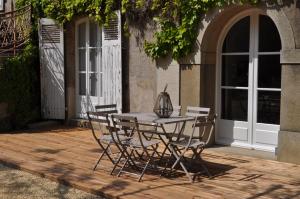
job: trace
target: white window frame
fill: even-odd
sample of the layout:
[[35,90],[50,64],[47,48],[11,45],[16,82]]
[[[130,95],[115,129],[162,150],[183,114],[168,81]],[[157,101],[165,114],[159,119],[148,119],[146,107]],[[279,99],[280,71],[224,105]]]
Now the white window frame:
[[[76,71],[75,69],[75,74],[76,106],[76,115],[82,118],[86,117],[85,113],[83,113],[79,114],[80,111],[78,110],[79,106],[80,98],[85,98],[86,100],[91,99],[93,99],[92,102],[95,105],[100,103],[103,101],[103,72],[102,65],[97,70],[97,77],[98,81],[102,81],[102,82],[97,82],[97,95],[95,96],[91,96],[90,93],[90,88],[89,75],[96,72],[92,72],[89,70],[90,66],[89,60],[90,54],[90,49],[94,49],[97,47],[90,47],[89,41],[90,31],[90,27],[91,19],[87,17],[84,17],[76,22],[75,26],[75,59],[76,59],[75,63]],[[83,23],[87,24],[86,25],[86,43],[85,47],[79,47],[78,44],[79,39],[78,30],[79,25]],[[86,68],[85,72],[83,72],[79,71],[79,49],[82,49],[80,48],[85,49],[86,57],[85,61],[86,63]],[[85,81],[86,81],[85,95],[80,95],[79,92],[80,83],[79,80],[79,76],[77,76],[81,73],[85,73],[86,75]],[[98,59],[100,59],[100,64],[102,64],[101,58],[101,54],[102,43],[99,49],[100,53]],[[101,26],[99,30],[101,34],[102,33]],[[86,109],[92,108],[87,105]],[[100,40],[102,36],[103,35],[100,35]],[[100,76],[102,77],[100,80]]]
[[[227,22],[227,24],[222,31],[218,42],[217,49],[216,88],[216,96],[215,100],[216,104],[216,111],[220,116],[217,120],[216,131],[215,138],[217,143],[223,144],[227,144],[231,143],[232,146],[235,146],[249,148],[274,152],[275,148],[272,146],[260,146],[255,143],[256,137],[255,133],[252,132],[255,131],[255,126],[260,126],[261,124],[256,122],[257,116],[257,104],[253,102],[257,99],[257,91],[261,90],[276,91],[281,91],[281,89],[273,88],[257,88],[257,77],[258,59],[258,55],[277,55],[281,52],[258,52],[258,31],[253,27],[258,28],[258,18],[259,14],[264,15],[267,14],[259,9],[255,8],[254,9],[250,9],[240,13]],[[221,85],[222,59],[222,55],[249,55],[249,58],[252,58],[253,64],[249,59],[249,70],[251,64],[254,69],[249,71],[249,76],[254,78],[249,78],[248,87],[233,87],[229,89],[244,89],[248,90],[248,122],[235,121],[235,125],[242,129],[247,128],[249,132],[247,136],[247,143],[243,142],[239,142],[234,140],[228,140],[224,139],[220,133],[221,109],[221,92],[222,88],[229,88]],[[224,41],[230,29],[240,20],[247,16],[251,16],[250,20],[250,41],[256,41],[251,43],[249,47],[249,52],[245,53],[244,52],[232,53],[223,53],[222,48]],[[270,130],[266,128],[266,131],[279,131],[280,125],[268,124],[264,126],[270,126]],[[244,127],[244,123],[247,123],[247,127]],[[251,32],[251,31],[255,31],[255,33]]]

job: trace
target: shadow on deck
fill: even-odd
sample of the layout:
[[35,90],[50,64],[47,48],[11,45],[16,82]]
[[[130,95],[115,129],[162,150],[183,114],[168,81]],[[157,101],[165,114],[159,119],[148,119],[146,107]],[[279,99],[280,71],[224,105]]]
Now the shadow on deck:
[[[291,164],[255,158],[212,151],[208,149],[203,152],[203,157],[209,170],[214,176],[211,180],[204,175],[199,175],[195,183],[191,184],[182,171],[178,170],[175,174],[168,177],[160,177],[160,173],[154,172],[147,172],[142,182],[137,182],[136,176],[124,175],[120,177],[112,176],[101,166],[94,173],[92,170],[100,151],[97,144],[93,140],[90,130],[81,128],[61,127],[55,127],[41,130],[27,131],[3,134],[0,135],[0,160],[1,162],[17,168],[85,191],[104,196],[114,198],[246,198],[250,199],[259,198],[300,198],[300,166]],[[102,165],[107,168],[111,168],[111,162],[103,160]],[[201,167],[197,164],[193,164],[193,170],[199,172]]]

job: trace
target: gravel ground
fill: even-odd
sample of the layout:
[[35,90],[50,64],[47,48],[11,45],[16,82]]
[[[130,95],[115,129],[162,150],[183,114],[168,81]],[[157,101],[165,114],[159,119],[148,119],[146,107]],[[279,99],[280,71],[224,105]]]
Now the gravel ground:
[[105,199],[102,197],[96,196],[73,188],[51,181],[47,179],[43,178],[15,169],[10,168],[0,164],[0,199]]

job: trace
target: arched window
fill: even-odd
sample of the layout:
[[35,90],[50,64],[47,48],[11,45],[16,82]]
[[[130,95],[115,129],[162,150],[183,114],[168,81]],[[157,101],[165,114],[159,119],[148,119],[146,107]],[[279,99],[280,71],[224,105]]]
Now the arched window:
[[245,145],[257,148],[261,148],[273,150],[277,144],[277,135],[279,130],[280,118],[281,75],[280,55],[281,45],[280,37],[277,29],[271,18],[259,12],[251,12],[238,17],[225,32],[225,36],[221,44],[219,56],[220,60],[219,68],[220,76],[219,82],[220,82],[218,95],[219,111],[220,116],[218,138],[225,138],[225,143],[234,143],[238,145]]

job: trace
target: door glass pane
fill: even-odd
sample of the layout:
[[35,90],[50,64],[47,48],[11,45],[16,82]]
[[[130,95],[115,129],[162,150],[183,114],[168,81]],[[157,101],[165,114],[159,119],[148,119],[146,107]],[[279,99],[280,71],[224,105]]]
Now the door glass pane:
[[261,55],[259,56],[258,75],[258,87],[261,88],[281,88],[281,70],[280,59],[280,55]]
[[247,121],[248,113],[248,90],[230,89],[222,89],[222,102],[221,106],[222,106],[221,118],[224,119],[230,120]]
[[93,72],[97,72],[97,65],[101,63],[98,63],[97,59],[98,57],[97,58],[98,52],[97,54],[98,50],[99,49],[90,49],[90,71]]
[[257,121],[258,123],[277,124],[279,125],[280,123],[280,102],[281,92],[279,91],[258,91],[257,117]]
[[86,50],[84,49],[79,49],[79,71],[86,71]]
[[90,75],[90,79],[89,77],[90,81],[90,96],[97,96],[97,73],[93,73],[91,74]]
[[223,52],[249,52],[250,32],[250,18],[249,16],[244,18],[239,21],[231,28],[226,37],[223,44]]
[[86,23],[81,23],[78,27],[78,46],[81,47],[86,47]]
[[99,25],[97,23],[93,22],[91,22],[90,25],[90,47],[99,47],[99,41],[100,39],[98,35],[99,33]]
[[79,76],[79,95],[86,95],[86,74],[84,73],[80,73]]
[[244,87],[248,87],[248,83],[249,63],[249,56],[247,55],[234,55],[236,56],[228,55],[223,55],[222,58],[222,86],[227,86]]
[[264,15],[260,15],[259,20],[259,52],[279,52],[281,49],[281,41],[279,33],[274,23],[270,17]]

